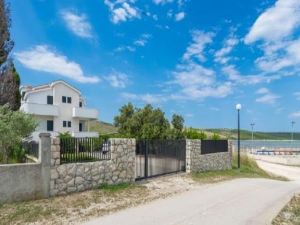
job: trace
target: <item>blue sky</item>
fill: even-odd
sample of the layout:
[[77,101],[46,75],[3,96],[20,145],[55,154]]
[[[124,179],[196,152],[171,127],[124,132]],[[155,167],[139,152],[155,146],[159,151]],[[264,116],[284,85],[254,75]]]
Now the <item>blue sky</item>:
[[100,112],[100,120],[111,122],[121,106],[130,101],[139,106],[150,103],[163,109],[169,118],[174,112],[183,115],[188,126],[203,128],[232,128],[236,126],[236,103],[242,103],[242,127],[250,130],[250,123],[255,122],[255,129],[265,131],[290,131],[292,120],[296,121],[295,129],[300,131],[300,12],[300,0],[253,0],[249,1],[229,0],[225,1],[221,0],[200,1],[196,0],[97,0],[84,1],[80,0],[30,0],[24,1],[10,0],[12,17],[12,35],[15,45],[12,55],[23,84],[37,85],[59,79],[63,79],[80,89],[87,100],[88,106],[97,108]]

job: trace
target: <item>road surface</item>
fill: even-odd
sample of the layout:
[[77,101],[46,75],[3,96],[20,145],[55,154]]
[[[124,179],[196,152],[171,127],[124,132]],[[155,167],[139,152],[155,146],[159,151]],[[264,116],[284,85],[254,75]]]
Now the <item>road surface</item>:
[[276,175],[285,177],[291,180],[299,180],[300,182],[300,167],[294,166],[289,166],[272,163],[260,160],[256,160],[257,163],[259,167],[268,172],[272,173]]
[[283,206],[287,203],[294,193],[300,192],[300,184],[296,181],[286,182],[264,179],[238,179],[230,181],[200,186],[193,190],[165,199],[156,200],[147,204],[128,209],[106,216],[97,218],[86,223],[86,225],[200,225],[236,225],[253,224],[258,225],[269,224]]

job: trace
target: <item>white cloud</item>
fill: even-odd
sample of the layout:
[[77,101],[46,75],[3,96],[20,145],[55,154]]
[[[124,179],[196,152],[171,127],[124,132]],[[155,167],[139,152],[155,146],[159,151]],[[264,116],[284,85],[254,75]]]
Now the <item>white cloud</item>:
[[112,16],[111,17],[112,22],[116,24],[123,22],[126,22],[127,20],[140,18],[140,16],[139,9],[132,4],[136,1],[132,0],[117,0],[113,2],[109,0],[104,0],[104,2],[108,7],[110,11]]
[[115,72],[111,74],[110,75],[105,77],[105,81],[106,79],[110,84],[112,87],[119,88],[125,88],[129,82],[128,76],[126,74],[118,72]]
[[184,19],[185,17],[185,13],[184,12],[180,12],[175,15],[175,19],[176,21],[180,21]]
[[281,77],[279,75],[275,75],[269,76],[261,74],[255,75],[242,75],[233,65],[223,66],[222,70],[225,75],[227,75],[229,80],[238,84],[249,85],[253,85],[261,83],[269,83],[274,80],[278,79]]
[[223,48],[222,48],[215,53],[215,61],[221,63],[221,64],[225,64],[230,60],[229,53],[233,50],[234,46],[236,46],[239,42],[240,41],[236,38],[232,37],[228,39],[227,39],[224,44]]
[[135,41],[134,40],[134,45],[141,47],[145,46],[150,38],[151,36],[150,34],[144,33],[146,34],[142,34],[140,38]]
[[298,112],[291,113],[289,116],[293,118],[300,118],[300,111],[296,111]]
[[153,0],[154,3],[158,5],[160,4],[163,5],[167,3],[171,3],[175,0]]
[[26,67],[35,70],[55,74],[57,74],[82,83],[96,83],[100,81],[100,78],[96,76],[85,76],[82,69],[80,65],[70,60],[65,56],[51,50],[48,46],[44,45],[39,45],[29,50],[16,53],[15,52],[15,56],[18,61]]
[[121,96],[126,99],[132,101],[140,101],[149,104],[155,104],[163,102],[167,100],[165,97],[166,96],[161,95],[145,94],[139,94],[141,95],[130,93],[122,93],[122,95]]
[[245,38],[245,43],[249,44],[259,40],[270,41],[277,41],[288,36],[292,34],[296,27],[298,27],[300,23],[300,12],[299,14],[300,6],[300,0],[278,0],[273,7],[269,8],[260,15],[255,22],[248,33]]
[[271,92],[269,89],[265,88],[261,88],[255,92],[261,96],[256,99],[256,102],[267,104],[275,104],[276,102],[276,101],[281,97]]
[[188,47],[186,50],[186,51],[183,56],[183,60],[188,61],[193,59],[194,58],[195,58],[202,62],[205,61],[204,50],[206,46],[212,42],[212,37],[215,35],[212,33],[208,33],[198,30],[194,30],[192,33],[192,42]]
[[201,100],[208,97],[222,98],[227,96],[232,92],[231,88],[232,86],[230,82],[221,83],[217,82],[215,72],[202,66],[198,64],[192,63],[187,64],[183,64],[178,66],[178,70],[174,72],[174,80],[170,84],[175,84],[179,86],[181,91],[175,95],[173,95],[173,99],[184,99],[197,100]]
[[84,14],[77,14],[74,12],[67,10],[62,10],[61,13],[60,13],[67,27],[75,34],[80,37],[85,38],[90,38],[92,37],[92,33],[91,31],[92,29],[90,24],[87,19],[87,16]]
[[259,94],[265,94],[269,93],[269,90],[266,88],[261,88],[257,90],[256,93]]

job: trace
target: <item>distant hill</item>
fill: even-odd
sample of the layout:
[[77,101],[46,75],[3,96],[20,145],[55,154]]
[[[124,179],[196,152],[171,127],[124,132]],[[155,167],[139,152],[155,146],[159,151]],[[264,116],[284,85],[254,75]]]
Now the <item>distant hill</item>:
[[[263,140],[290,140],[291,138],[291,133],[289,132],[265,132],[255,131],[254,134],[254,139]],[[235,129],[204,129],[205,132],[214,133],[216,133],[222,136],[222,137],[226,137],[228,139],[237,139],[237,130]],[[251,131],[245,130],[241,130],[241,139],[245,140],[247,139],[251,139]],[[300,140],[300,133],[294,133],[294,140]]]
[[[291,133],[287,132],[264,132],[256,131],[258,132],[254,132],[254,139],[259,140],[290,140],[291,138]],[[100,134],[113,134],[118,133],[118,129],[113,124],[101,121],[92,121],[90,124],[90,130],[98,132]],[[217,128],[219,129],[198,129],[205,132],[209,138],[215,133],[220,135],[222,137],[220,138],[231,139],[237,139],[237,130],[235,129],[226,129],[228,128],[221,129]],[[244,140],[250,140],[251,138],[251,131],[245,130],[241,130],[241,139]],[[300,140],[300,133],[294,133],[294,140]]]
[[99,120],[90,122],[90,131],[95,131],[99,133],[100,134],[113,134],[118,132],[117,126],[116,128],[113,124],[101,121],[97,121]]

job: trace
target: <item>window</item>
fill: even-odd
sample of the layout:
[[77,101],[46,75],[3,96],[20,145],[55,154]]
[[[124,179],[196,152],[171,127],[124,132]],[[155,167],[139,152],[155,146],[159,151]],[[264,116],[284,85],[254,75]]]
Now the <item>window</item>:
[[67,101],[68,103],[72,103],[72,98],[71,97],[67,97]]
[[53,105],[53,96],[47,96],[47,104],[52,105]]
[[67,121],[63,121],[63,127],[67,127]]
[[47,120],[47,131],[53,131],[53,120]]
[[71,121],[68,121],[68,127],[71,127]]
[[63,121],[63,127],[71,127],[71,121]]
[[62,96],[62,102],[65,103],[66,103],[66,98],[67,100],[66,96]]
[[82,103],[80,100],[79,105],[80,109],[81,108],[83,104]]
[[82,132],[83,130],[83,124],[81,123],[79,123],[79,132]]

